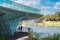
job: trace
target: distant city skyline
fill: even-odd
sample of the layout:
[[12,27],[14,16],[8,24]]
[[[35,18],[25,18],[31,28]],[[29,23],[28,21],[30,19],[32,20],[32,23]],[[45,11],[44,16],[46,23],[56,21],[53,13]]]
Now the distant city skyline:
[[[60,11],[60,0],[10,0],[21,4],[20,4],[27,5],[27,6],[31,6],[31,7],[38,8],[38,9],[41,9],[41,14],[47,15],[46,14],[52,14],[54,13]],[[0,4],[6,4],[1,2],[1,1]],[[3,1],[6,1],[6,0]],[[1,0],[2,1],[2,0]],[[8,1],[8,0],[7,0]]]

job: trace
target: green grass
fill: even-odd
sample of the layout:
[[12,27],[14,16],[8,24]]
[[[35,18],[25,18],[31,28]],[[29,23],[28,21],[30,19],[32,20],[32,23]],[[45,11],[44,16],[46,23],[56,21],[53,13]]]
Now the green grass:
[[39,37],[37,33],[33,33],[32,38],[32,40],[39,40]]
[[0,40],[6,40],[6,35],[0,35]]
[[43,38],[42,40],[60,40],[60,34],[58,33],[59,34],[54,34],[54,35]]
[[[55,33],[52,35],[48,35],[48,36],[41,39],[42,40],[60,40],[60,34],[59,33]],[[32,40],[40,40],[39,35],[37,34],[33,34],[32,36]]]

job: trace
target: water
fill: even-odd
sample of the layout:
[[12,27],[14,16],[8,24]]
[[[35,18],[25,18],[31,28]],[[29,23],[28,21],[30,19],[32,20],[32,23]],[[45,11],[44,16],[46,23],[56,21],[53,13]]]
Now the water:
[[[55,26],[52,26],[52,27],[45,27],[45,26],[32,26],[30,25],[30,26],[28,26],[29,27],[33,29],[33,32],[35,32],[38,33],[42,38],[43,36],[48,36],[48,35],[51,35],[55,33],[60,33],[60,27],[55,27]],[[26,27],[27,27],[27,26]]]

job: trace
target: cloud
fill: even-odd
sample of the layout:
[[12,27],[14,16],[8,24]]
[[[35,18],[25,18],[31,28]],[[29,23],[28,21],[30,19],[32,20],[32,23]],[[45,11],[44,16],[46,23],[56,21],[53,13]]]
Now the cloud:
[[47,15],[51,12],[45,10],[44,13],[42,10],[41,12],[42,14]]
[[46,2],[46,4],[56,4],[53,2]]
[[50,9],[52,7],[46,6],[41,6],[41,9]]
[[49,15],[52,14],[51,9],[53,10],[52,7],[48,6],[41,6],[41,14],[45,15]]
[[54,13],[54,12],[49,11],[51,10],[44,10],[40,12],[42,13],[40,14],[46,15],[50,15]]
[[54,5],[54,9],[59,10],[60,10],[60,2],[56,2],[55,7]]
[[52,2],[46,2],[46,4],[50,4]]
[[29,1],[25,0],[11,0],[13,1],[24,5],[31,6],[35,6],[39,4],[40,0],[27,0]]

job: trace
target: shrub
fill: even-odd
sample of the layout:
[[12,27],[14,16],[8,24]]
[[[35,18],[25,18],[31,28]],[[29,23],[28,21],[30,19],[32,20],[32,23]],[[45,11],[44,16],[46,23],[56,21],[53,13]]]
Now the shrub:
[[6,40],[6,35],[0,35],[0,40]]

